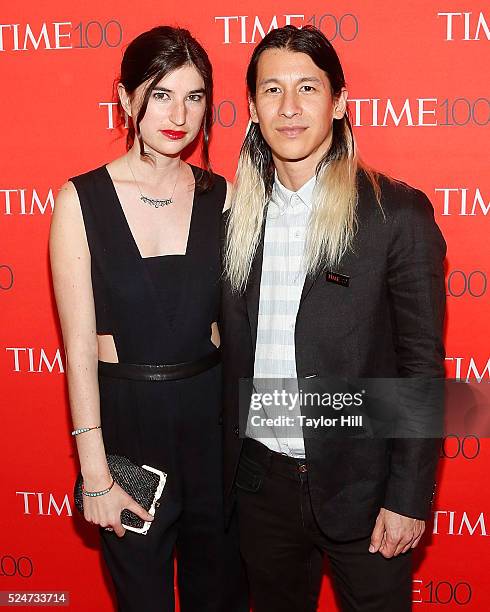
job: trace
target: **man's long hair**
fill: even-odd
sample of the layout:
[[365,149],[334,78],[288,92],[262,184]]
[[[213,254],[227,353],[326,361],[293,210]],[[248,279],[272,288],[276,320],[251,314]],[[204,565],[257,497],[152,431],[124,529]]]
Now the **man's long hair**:
[[[343,119],[333,119],[331,147],[317,165],[315,187],[305,249],[305,266],[307,274],[314,274],[323,269],[334,269],[351,245],[356,231],[357,173],[361,163],[358,157],[350,120],[347,109]],[[254,257],[259,243],[264,219],[264,210],[271,196],[274,180],[274,165],[271,150],[263,137],[258,123],[250,123],[240,154],[227,231],[225,250],[225,272],[234,291],[240,292],[245,289]],[[319,30],[309,26],[299,29],[294,26],[287,26],[269,32],[254,50],[247,71],[247,84],[249,97],[255,102],[258,61],[262,53],[269,49],[280,49],[307,54],[318,67],[325,72],[330,82],[332,97],[338,97],[345,86],[345,79],[339,59],[332,45]],[[362,166],[370,179],[379,200],[379,189],[375,173]]]

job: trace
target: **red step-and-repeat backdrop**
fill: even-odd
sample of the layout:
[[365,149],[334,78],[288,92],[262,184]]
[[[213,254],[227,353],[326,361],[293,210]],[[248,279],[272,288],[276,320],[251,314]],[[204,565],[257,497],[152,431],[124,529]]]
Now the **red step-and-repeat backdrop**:
[[[371,165],[424,190],[432,200],[437,220],[447,240],[447,377],[490,383],[489,335],[490,255],[489,247],[490,189],[488,166],[490,103],[488,85],[490,13],[487,3],[479,0],[411,0],[407,2],[352,0],[274,2],[206,0],[200,3],[140,1],[136,3],[83,1],[3,2],[0,14],[0,117],[2,128],[0,187],[0,274],[1,470],[0,591],[69,591],[72,610],[112,610],[114,605],[110,584],[99,555],[97,529],[84,524],[72,506],[71,492],[77,466],[68,408],[61,339],[49,273],[47,242],[53,202],[60,185],[68,178],[104,163],[124,152],[124,129],[118,129],[112,89],[125,45],[139,33],[161,23],[188,27],[207,49],[215,69],[215,116],[211,152],[215,170],[233,179],[239,147],[248,121],[244,82],[245,69],[254,45],[274,26],[314,24],[334,43],[345,69],[354,128],[363,157]],[[471,433],[447,436],[442,445],[438,492],[423,549],[418,553],[413,582],[414,610],[490,610],[488,538],[490,532],[489,443]],[[337,610],[327,575],[319,609]]]

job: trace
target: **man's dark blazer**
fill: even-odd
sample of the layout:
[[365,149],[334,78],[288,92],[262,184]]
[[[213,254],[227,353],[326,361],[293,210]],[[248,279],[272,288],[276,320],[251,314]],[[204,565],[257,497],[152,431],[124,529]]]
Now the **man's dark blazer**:
[[[385,378],[406,377],[444,378],[444,350],[442,337],[445,305],[444,262],[446,247],[444,239],[434,220],[433,209],[425,194],[402,183],[380,176],[381,208],[376,200],[374,190],[363,171],[358,172],[358,226],[352,250],[346,254],[336,272],[350,277],[348,287],[327,281],[325,272],[306,278],[296,319],[295,336],[297,374],[300,379],[315,375],[321,377]],[[369,536],[380,507],[414,518],[427,519],[432,499],[438,454],[438,442],[433,439],[321,439],[305,437],[305,448],[312,505],[318,523],[327,536],[341,541]],[[225,490],[228,514],[233,510],[234,480],[243,441],[239,436],[238,391],[239,378],[253,378],[263,247],[263,234],[245,291],[242,295],[232,291],[224,278],[220,330],[222,340],[224,383],[224,405],[223,409]]]

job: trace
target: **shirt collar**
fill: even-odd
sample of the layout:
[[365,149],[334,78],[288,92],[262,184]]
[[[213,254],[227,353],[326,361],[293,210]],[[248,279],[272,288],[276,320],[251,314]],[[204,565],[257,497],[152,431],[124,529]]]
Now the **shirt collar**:
[[313,191],[316,183],[316,174],[310,179],[296,192],[290,190],[281,183],[275,171],[274,184],[271,199],[271,203],[275,205],[278,209],[279,215],[285,212],[286,208],[296,206],[301,202],[309,208],[311,208]]

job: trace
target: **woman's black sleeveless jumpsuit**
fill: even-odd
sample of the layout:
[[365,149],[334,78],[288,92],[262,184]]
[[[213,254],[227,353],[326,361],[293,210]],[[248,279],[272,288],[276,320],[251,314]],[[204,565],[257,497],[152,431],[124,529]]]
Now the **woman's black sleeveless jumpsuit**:
[[[119,610],[126,612],[174,612],[174,548],[177,558],[180,608],[182,612],[229,612],[247,609],[243,596],[241,568],[236,533],[224,533],[221,450],[221,368],[219,364],[204,372],[181,380],[147,381],[108,377],[99,373],[101,421],[106,453],[126,456],[139,465],[146,464],[167,472],[167,482],[153,523],[147,535],[126,531],[123,539],[101,529],[103,555],[115,584]],[[226,192],[226,182],[219,176],[211,191],[195,194],[185,255],[142,258],[128,224],[107,168],[103,166],[72,179],[79,197],[91,258],[91,271],[96,314],[97,333],[113,335],[120,364],[172,364],[200,360],[216,350],[210,339],[211,323],[217,320],[219,304],[220,249],[219,234],[220,220]],[[191,166],[195,179],[200,169]]]

